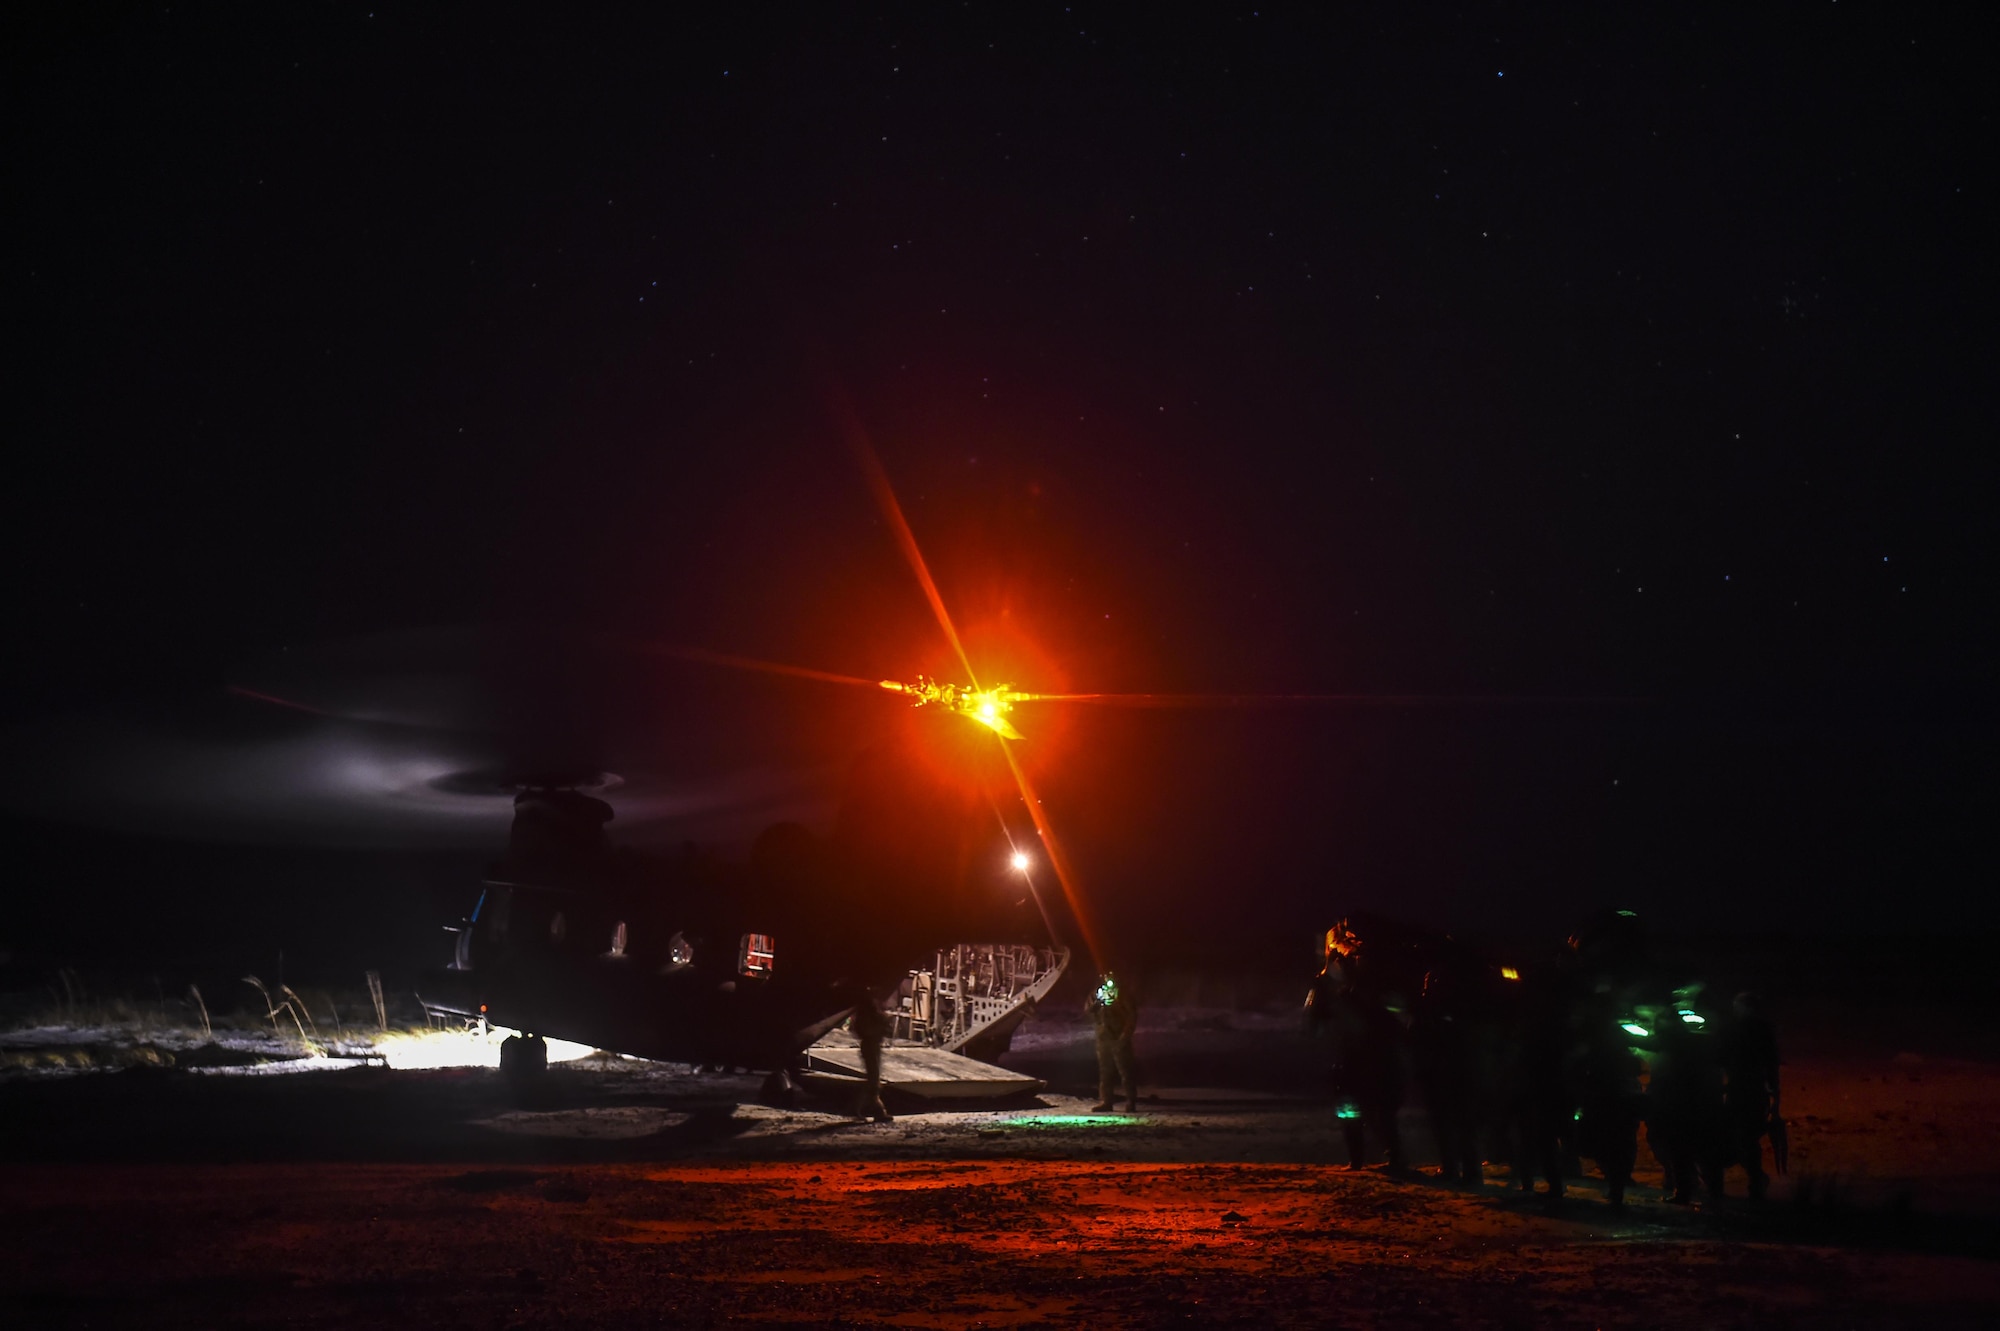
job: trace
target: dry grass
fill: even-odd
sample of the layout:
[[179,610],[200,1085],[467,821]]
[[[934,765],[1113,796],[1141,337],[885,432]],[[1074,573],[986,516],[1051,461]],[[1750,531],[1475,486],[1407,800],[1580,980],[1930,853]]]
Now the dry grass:
[[[265,1018],[271,1021],[274,1035],[284,1035],[280,1017],[290,1017],[299,1041],[309,1049],[318,1049],[318,1032],[302,1000],[287,986],[279,984],[282,1000],[274,999],[269,990],[257,976],[243,976],[243,982],[257,990],[265,1005]],[[313,1030],[308,1034],[309,1025]]]
[[173,1053],[150,1043],[131,1045],[101,1043],[13,1048],[0,1048],[0,1071],[105,1071],[136,1067],[172,1067],[177,1063]]
[[202,1024],[204,1042],[210,1042],[213,1038],[213,1029],[206,1006],[198,987],[190,982],[188,993],[196,1005]]

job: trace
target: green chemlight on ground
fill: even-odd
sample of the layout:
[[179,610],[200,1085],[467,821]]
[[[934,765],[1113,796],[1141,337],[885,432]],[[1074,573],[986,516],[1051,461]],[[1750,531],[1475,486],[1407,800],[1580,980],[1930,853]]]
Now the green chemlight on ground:
[[1055,1114],[1047,1115],[1025,1114],[998,1121],[994,1126],[1003,1127],[1049,1128],[1104,1127],[1137,1123],[1144,1121],[1142,1116],[1134,1114]]

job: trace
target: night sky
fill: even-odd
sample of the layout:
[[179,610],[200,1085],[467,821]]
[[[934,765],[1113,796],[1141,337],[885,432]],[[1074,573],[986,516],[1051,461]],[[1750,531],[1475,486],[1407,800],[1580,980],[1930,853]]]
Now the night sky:
[[[422,912],[474,888],[390,839],[356,849],[266,828],[252,868],[230,836],[66,832],[153,779],[126,756],[53,763],[45,735],[184,719],[275,661],[507,622],[566,641],[674,643],[870,677],[958,673],[836,424],[845,408],[866,426],[981,670],[1032,689],[1472,696],[1452,704],[1021,711],[1049,810],[1109,935],[1161,965],[1281,947],[1357,905],[1479,928],[1556,932],[1594,905],[1634,905],[1671,929],[1944,930],[2000,924],[1993,843],[1993,50],[1971,8],[1831,3],[1785,7],[1284,6],[1258,2],[1179,15],[1071,4],[665,8],[641,18],[382,5],[94,7],[7,14],[8,632],[11,837],[62,899],[22,927],[50,929],[165,890],[184,919],[244,895],[294,922],[344,895],[343,928],[434,929]],[[697,770],[840,769],[893,699],[777,677],[666,665],[596,700]]]

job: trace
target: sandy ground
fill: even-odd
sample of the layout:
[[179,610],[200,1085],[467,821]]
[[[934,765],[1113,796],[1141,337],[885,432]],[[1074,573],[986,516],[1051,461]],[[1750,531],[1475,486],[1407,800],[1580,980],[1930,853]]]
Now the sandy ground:
[[[1794,1173],[1763,1208],[1738,1198],[1690,1212],[1663,1205],[1651,1186],[1621,1215],[1586,1176],[1559,1209],[1511,1191],[1498,1169],[1479,1192],[1350,1169],[1314,1080],[1314,1054],[1282,1015],[1151,1012],[1141,1034],[1150,1080],[1137,1115],[1088,1113],[1089,1041],[1075,1022],[1044,1019],[1008,1060],[1050,1082],[1050,1092],[1021,1105],[902,1114],[893,1125],[852,1124],[829,1102],[787,1113],[750,1104],[756,1080],[621,1060],[564,1065],[525,1103],[485,1068],[420,1071],[304,1063],[287,1075],[173,1071],[142,1064],[117,1072],[0,1079],[0,1303],[34,1326],[665,1325],[1279,1325],[1976,1326],[2000,1317],[2000,1068],[1984,1062],[1853,1051],[1788,1066]],[[1656,1184],[1658,1168],[1642,1154],[1640,1183]]]

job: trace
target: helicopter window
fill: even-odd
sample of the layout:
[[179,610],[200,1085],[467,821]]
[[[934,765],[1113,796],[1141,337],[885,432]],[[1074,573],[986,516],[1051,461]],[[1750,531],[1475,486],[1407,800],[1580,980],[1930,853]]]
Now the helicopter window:
[[627,924],[623,921],[618,921],[612,931],[609,955],[620,958],[626,954],[628,938]]
[[567,930],[566,919],[563,912],[557,911],[551,917],[549,927],[551,941],[560,945],[565,939]]
[[771,935],[752,933],[741,936],[739,947],[739,973],[749,977],[766,977],[772,973],[774,960],[774,940]]

